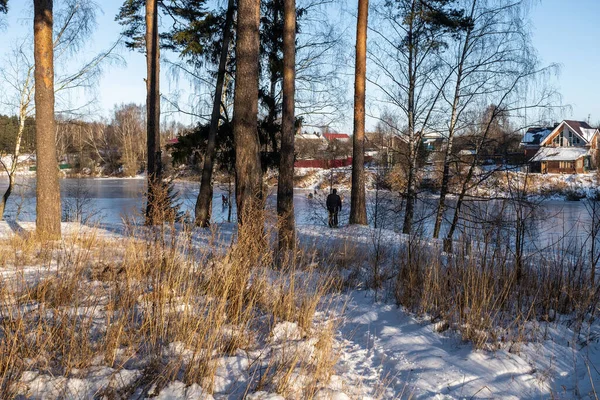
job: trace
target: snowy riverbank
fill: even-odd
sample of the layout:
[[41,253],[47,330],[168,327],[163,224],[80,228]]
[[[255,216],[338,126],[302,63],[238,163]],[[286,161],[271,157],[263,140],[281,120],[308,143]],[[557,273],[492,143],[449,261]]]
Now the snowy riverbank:
[[[557,316],[550,322],[531,320],[524,325],[522,335],[527,340],[498,339],[493,350],[477,350],[457,332],[428,317],[416,317],[404,309],[396,307],[389,295],[362,288],[360,281],[354,286],[348,286],[343,292],[324,294],[315,313],[311,333],[301,328],[298,322],[282,320],[264,325],[265,335],[255,337],[255,342],[216,356],[213,384],[191,383],[182,375],[174,375],[165,381],[152,378],[147,360],[123,342],[107,364],[107,355],[91,352],[89,361],[57,375],[33,357],[25,362],[14,392],[29,398],[91,398],[106,393],[120,393],[121,398],[194,399],[267,399],[304,398],[303,389],[310,383],[301,363],[318,368],[321,357],[333,357],[326,378],[322,376],[313,394],[315,399],[385,399],[408,398],[426,399],[499,398],[507,399],[568,398],[594,398],[600,379],[600,325],[597,321],[576,331],[571,316]],[[50,253],[37,253],[34,243],[16,238],[34,230],[33,224],[0,222],[0,251],[16,251],[17,258],[6,256],[0,264],[4,285],[3,315],[11,304],[21,304],[18,300],[8,301],[11,285],[16,284],[39,288],[42,281],[68,276],[71,268],[84,267],[90,283],[80,282],[83,287],[96,288],[71,309],[93,325],[97,334],[110,329],[103,298],[93,296],[111,280],[99,274],[96,263],[100,262],[105,274],[111,268],[108,259],[102,255],[107,249],[133,245],[124,227],[119,225],[91,228],[73,224],[63,224],[64,240],[53,245]],[[334,257],[340,265],[340,273],[349,283],[351,270],[343,266],[362,259],[368,266],[373,259],[375,238],[392,254],[407,238],[391,231],[378,231],[364,227],[349,227],[333,230],[318,226],[299,226],[299,238],[303,245]],[[196,230],[188,236],[196,249],[213,251],[215,245],[227,247],[235,233],[233,224],[222,224],[212,230]],[[259,384],[261,374],[268,374],[275,359],[292,353],[299,364],[288,371],[286,389],[278,393],[277,385]],[[171,342],[162,344],[162,356],[168,364],[193,355],[186,340],[173,338]],[[38,293],[36,301],[23,304],[22,312],[38,315],[40,307],[49,307],[47,312],[61,312],[53,303],[45,303]],[[189,299],[174,297],[168,307],[185,318]],[[317,333],[326,326],[334,326],[329,349],[323,349],[324,338]],[[88,254],[83,265],[78,259],[63,257]],[[138,299],[141,315],[145,312],[144,296]],[[112,261],[123,264],[125,259],[117,257]],[[60,360],[48,361],[52,365]]]

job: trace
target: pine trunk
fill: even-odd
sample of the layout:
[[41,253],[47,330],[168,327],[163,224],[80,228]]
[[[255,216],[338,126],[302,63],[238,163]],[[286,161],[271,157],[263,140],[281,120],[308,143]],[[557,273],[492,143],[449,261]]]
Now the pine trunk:
[[[257,128],[258,118],[259,42],[259,32],[260,0],[239,0],[238,8],[236,56],[237,61],[234,100],[234,135],[236,158],[236,200],[238,215],[238,222],[241,228],[246,224],[259,226],[262,222],[261,218],[256,218],[256,213],[262,203],[262,179],[260,153],[260,147]],[[249,234],[257,234],[251,229],[244,229]],[[240,242],[244,239],[240,230]]]
[[295,0],[284,0],[283,64],[283,99],[282,118],[281,151],[279,170],[277,201],[277,210],[279,221],[279,250],[291,250],[295,243],[295,226],[293,196],[294,156],[295,112],[295,57],[296,9]]
[[220,110],[227,62],[229,51],[229,44],[233,22],[234,6],[234,0],[228,0],[228,5],[223,33],[223,40],[219,63],[216,85],[210,124],[207,148],[204,160],[200,190],[197,200],[195,209],[196,217],[196,225],[206,227],[210,225],[213,192],[212,177],[214,167],[216,140],[217,133],[221,114]]
[[158,36],[158,17],[157,0],[146,0],[146,42],[147,76],[146,84],[147,90],[146,110],[147,114],[147,158],[148,192],[146,212],[146,225],[154,225],[161,222],[161,204],[164,200],[164,193],[160,193],[161,187],[162,170],[160,140],[160,98],[159,87],[160,65],[160,54]]
[[37,180],[36,197],[36,230],[38,235],[47,238],[59,238],[61,234],[61,212],[60,191],[55,137],[54,98],[53,11],[53,0],[34,0],[34,59],[35,63],[36,153],[37,168],[36,173]]
[[349,223],[354,224],[367,225],[364,164],[364,145],[365,123],[365,99],[366,77],[366,48],[367,32],[368,10],[368,0],[359,0],[358,7],[355,71],[354,121],[353,142],[352,177],[351,202]]

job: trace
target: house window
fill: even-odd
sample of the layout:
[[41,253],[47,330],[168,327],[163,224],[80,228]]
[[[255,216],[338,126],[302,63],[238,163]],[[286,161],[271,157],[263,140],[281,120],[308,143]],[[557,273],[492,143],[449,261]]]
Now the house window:
[[561,161],[559,163],[559,169],[565,170],[566,169],[573,169],[573,162]]

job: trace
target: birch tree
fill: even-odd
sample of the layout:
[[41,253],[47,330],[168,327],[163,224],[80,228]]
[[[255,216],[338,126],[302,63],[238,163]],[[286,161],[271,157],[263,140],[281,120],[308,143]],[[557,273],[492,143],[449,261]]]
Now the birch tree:
[[[446,67],[451,70],[451,84],[447,86],[451,89],[442,97],[447,107],[441,107],[450,118],[446,125],[446,145],[443,150],[442,163],[442,178],[433,234],[434,239],[439,237],[445,209],[451,175],[450,166],[453,161],[453,148],[455,136],[473,124],[472,117],[466,113],[476,108],[480,108],[500,100],[507,90],[517,90],[523,83],[513,87],[512,80],[528,66],[537,63],[531,47],[523,18],[524,1],[516,0],[508,2],[501,0],[466,0],[461,3],[465,8],[472,23],[465,31],[460,33],[444,60]],[[499,116],[491,114],[494,120]],[[535,78],[528,75],[527,79]]]
[[383,8],[377,13],[381,20],[374,31],[377,37],[370,55],[380,74],[371,81],[383,94],[386,104],[399,108],[406,120],[405,138],[408,144],[408,162],[406,190],[404,194],[406,204],[402,232],[409,235],[412,230],[417,190],[418,157],[423,135],[430,125],[433,114],[449,78],[448,74],[440,70],[439,54],[444,50],[451,35],[468,27],[470,22],[463,14],[462,10],[455,8],[457,2],[453,0],[403,0],[395,2],[385,2]]
[[8,185],[0,201],[0,220],[4,219],[4,214],[7,203],[14,189],[16,178],[18,162],[21,154],[21,145],[25,127],[26,120],[31,117],[33,112],[34,82],[34,64],[30,62],[30,58],[24,50],[24,45],[21,45],[13,51],[11,58],[7,66],[0,71],[0,75],[14,93],[17,99],[18,119],[18,126],[12,153],[10,156],[10,164],[5,163],[0,157],[0,162],[8,178]]

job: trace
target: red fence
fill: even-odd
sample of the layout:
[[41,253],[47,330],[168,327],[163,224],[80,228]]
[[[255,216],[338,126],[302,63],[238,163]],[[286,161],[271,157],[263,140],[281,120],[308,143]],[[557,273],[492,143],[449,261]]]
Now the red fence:
[[314,159],[306,160],[299,160],[295,161],[294,166],[296,168],[311,168],[326,169],[344,167],[352,165],[352,157],[349,157],[345,159],[323,160]]

